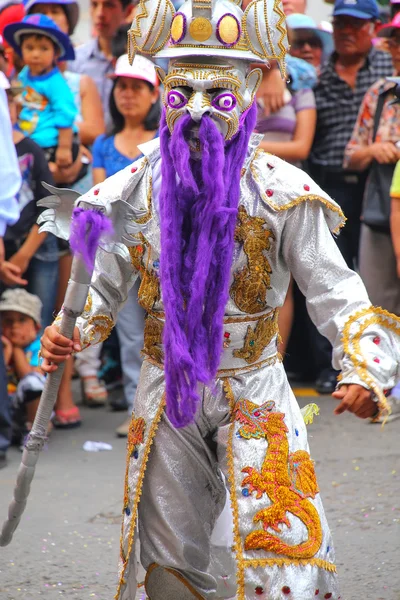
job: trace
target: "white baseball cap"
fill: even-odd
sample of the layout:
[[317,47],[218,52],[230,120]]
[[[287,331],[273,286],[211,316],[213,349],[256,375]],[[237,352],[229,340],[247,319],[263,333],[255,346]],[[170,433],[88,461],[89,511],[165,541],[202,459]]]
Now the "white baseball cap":
[[127,77],[146,81],[156,87],[159,83],[156,71],[154,65],[151,61],[140,55],[136,55],[132,64],[130,66],[128,55],[124,54],[118,58],[115,67],[115,71],[110,77],[114,79],[118,77]]

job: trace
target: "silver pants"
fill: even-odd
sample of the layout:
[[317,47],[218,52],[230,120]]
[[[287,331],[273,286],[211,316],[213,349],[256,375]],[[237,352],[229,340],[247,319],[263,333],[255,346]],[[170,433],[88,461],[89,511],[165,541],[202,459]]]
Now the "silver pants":
[[216,591],[216,580],[208,571],[210,560],[210,539],[215,523],[225,504],[226,492],[219,465],[225,461],[225,447],[218,443],[218,428],[229,423],[229,408],[226,402],[222,403],[205,390],[202,406],[195,424],[181,429],[174,428],[163,413],[149,458],[142,494],[143,501],[139,504],[139,532],[141,547],[141,563],[146,570],[151,563],[166,564],[181,571],[194,587],[206,598],[214,598]]

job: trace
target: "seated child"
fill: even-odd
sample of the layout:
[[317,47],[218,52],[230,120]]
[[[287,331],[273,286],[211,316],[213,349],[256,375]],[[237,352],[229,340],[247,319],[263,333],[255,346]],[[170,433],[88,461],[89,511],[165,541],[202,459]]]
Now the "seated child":
[[13,406],[13,429],[20,427],[19,436],[24,432],[24,424],[29,431],[36,413],[46,378],[40,370],[39,363],[40,339],[39,335],[42,305],[39,298],[23,289],[7,289],[0,298],[0,312],[2,324],[2,340],[4,356],[8,375],[8,393]]
[[21,109],[18,124],[22,132],[33,139],[38,145],[45,149],[46,159],[55,163],[60,167],[69,167],[73,160],[73,149],[76,156],[80,148],[77,143],[73,145],[73,126],[77,112],[75,102],[71,91],[57,66],[57,61],[73,60],[75,55],[70,40],[49,17],[41,14],[34,14],[26,17],[20,22],[8,25],[4,30],[4,37],[7,41],[22,58],[25,64],[17,79],[21,88]]

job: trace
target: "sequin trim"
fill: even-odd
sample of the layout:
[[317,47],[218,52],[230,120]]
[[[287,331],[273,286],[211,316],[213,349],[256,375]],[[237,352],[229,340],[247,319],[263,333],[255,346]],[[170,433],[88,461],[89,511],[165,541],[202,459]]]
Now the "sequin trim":
[[[393,314],[379,307],[375,307],[371,306],[355,313],[349,317],[344,326],[343,331],[342,340],[344,351],[351,361],[359,377],[375,394],[378,399],[378,406],[381,414],[389,415],[391,410],[384,393],[379,384],[372,375],[369,375],[367,359],[362,352],[360,342],[363,334],[369,326],[377,324],[400,336],[400,319]],[[362,323],[359,323],[359,328],[357,332],[353,334],[350,331],[353,324],[370,314],[372,315]]]
[[[117,590],[114,599],[119,600],[122,586],[126,584],[124,577],[133,545],[139,503],[142,491],[143,482],[147,464],[151,448],[165,405],[165,394],[163,394],[161,401],[150,427],[147,439],[143,453],[143,457],[136,487],[135,494],[132,504],[131,516],[128,540],[128,551],[126,557],[124,551],[123,537],[124,529],[124,522],[122,522],[120,545],[120,555],[123,562],[123,567],[121,573]],[[124,494],[129,493],[128,478],[130,461],[131,459],[128,453],[125,478]]]
[[291,565],[302,566],[308,566],[306,565],[314,566],[321,568],[329,572],[336,573],[337,571],[336,565],[322,559],[316,558],[309,559],[289,558],[271,558],[269,559],[245,559],[243,560],[245,568],[273,567],[274,566],[283,567]]
[[237,569],[236,573],[237,591],[237,600],[245,600],[245,595],[244,591],[245,585],[245,566],[243,558],[243,553],[242,540],[240,535],[239,520],[239,510],[236,490],[236,486],[234,466],[233,440],[235,428],[235,414],[234,412],[235,400],[230,382],[227,378],[223,383],[223,388],[230,406],[231,420],[229,428],[227,450],[228,478],[231,506],[233,518],[233,539],[234,537],[233,551],[235,552]]

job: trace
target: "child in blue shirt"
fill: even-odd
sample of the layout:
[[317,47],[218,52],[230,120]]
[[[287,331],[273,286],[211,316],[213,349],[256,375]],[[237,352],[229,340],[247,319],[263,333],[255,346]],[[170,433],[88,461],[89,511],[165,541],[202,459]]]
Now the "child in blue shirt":
[[59,167],[67,167],[73,162],[73,125],[77,114],[77,110],[73,96],[57,65],[57,61],[73,60],[74,51],[68,36],[62,32],[50,18],[40,13],[26,16],[21,22],[10,24],[4,30],[4,37],[24,61],[25,65],[17,78],[21,89],[21,101],[22,109],[19,116],[18,125],[22,132],[31,138],[44,149],[48,161],[56,162]]
[[13,430],[23,434],[25,424],[33,422],[44,386],[45,378],[39,366],[41,315],[42,304],[38,296],[28,293],[24,288],[6,289],[0,298],[0,313],[2,328],[2,334],[1,338],[8,377],[8,390],[9,400],[12,404],[13,422]]

